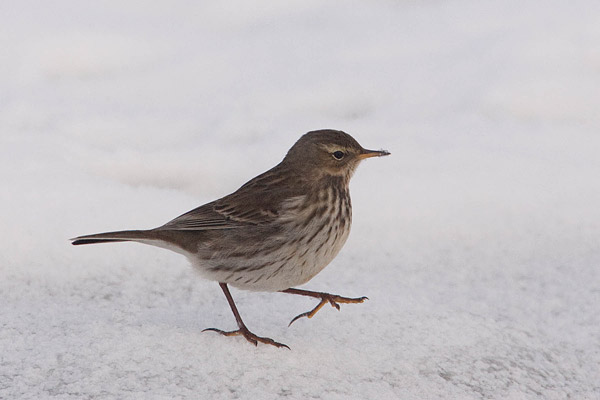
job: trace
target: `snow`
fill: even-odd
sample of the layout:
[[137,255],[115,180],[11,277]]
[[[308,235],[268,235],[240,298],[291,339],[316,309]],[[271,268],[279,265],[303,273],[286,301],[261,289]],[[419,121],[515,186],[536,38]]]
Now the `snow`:
[[[174,2],[152,4],[133,1],[75,2],[14,2],[1,5],[0,19],[0,295],[0,399],[150,398],[347,399],[384,398],[419,399],[587,399],[600,398],[600,135],[600,3],[595,1],[409,2],[383,0],[357,2],[283,1]],[[250,178],[276,164],[301,133],[322,127],[349,131],[364,147],[390,149],[391,157],[366,160],[352,180],[354,228],[340,255],[304,288],[351,296],[369,296],[366,303],[323,309],[314,317],[286,326],[292,317],[315,306],[315,300],[277,293],[232,292],[245,321],[253,332],[286,343],[292,350],[250,345],[242,338],[225,338],[202,328],[234,329],[236,323],[217,284],[199,278],[180,255],[143,245],[123,244],[72,247],[67,239],[80,234],[157,226],[192,208],[233,191]]]

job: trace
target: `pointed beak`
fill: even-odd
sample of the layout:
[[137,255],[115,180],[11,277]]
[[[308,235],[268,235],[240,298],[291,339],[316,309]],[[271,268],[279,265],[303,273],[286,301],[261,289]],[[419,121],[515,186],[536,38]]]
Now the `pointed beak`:
[[387,156],[391,154],[391,153],[386,150],[371,150],[363,149],[361,153],[358,156],[359,159],[362,160],[367,158]]

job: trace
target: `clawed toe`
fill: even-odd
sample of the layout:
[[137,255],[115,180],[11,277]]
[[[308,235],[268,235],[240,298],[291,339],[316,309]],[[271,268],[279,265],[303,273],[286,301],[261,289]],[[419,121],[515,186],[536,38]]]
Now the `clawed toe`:
[[245,337],[247,341],[257,346],[259,342],[277,347],[284,347],[289,349],[290,348],[286,345],[275,341],[269,338],[264,337],[260,337],[249,331],[242,320],[241,317],[229,290],[226,283],[219,283],[226,297],[237,322],[239,329],[232,331],[225,331],[214,328],[207,328],[202,331],[213,331],[225,336],[237,336],[241,335]]
[[313,297],[322,299],[321,300],[318,305],[313,309],[307,312],[302,313],[293,318],[288,325],[288,327],[297,320],[303,317],[312,318],[325,304],[329,303],[333,307],[340,311],[340,306],[338,303],[348,304],[355,303],[361,303],[368,299],[367,297],[351,298],[344,297],[327,293],[306,291],[297,289],[290,288],[282,292]]
[[213,331],[225,336],[239,336],[241,335],[245,337],[247,341],[257,346],[259,342],[266,344],[272,345],[276,347],[284,347],[290,349],[287,345],[277,342],[270,338],[257,336],[244,327],[237,330],[231,331],[225,331],[215,328],[207,328],[202,331]]

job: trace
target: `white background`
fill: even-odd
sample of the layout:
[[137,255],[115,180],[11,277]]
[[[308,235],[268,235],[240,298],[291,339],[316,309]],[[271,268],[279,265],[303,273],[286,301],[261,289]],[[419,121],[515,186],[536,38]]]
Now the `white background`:
[[[0,16],[0,399],[194,398],[453,399],[599,399],[600,395],[600,1],[503,1],[305,1],[211,2],[74,1],[2,3]],[[291,351],[201,332],[205,327],[235,329],[235,321],[217,284],[199,278],[180,255],[134,243],[73,247],[67,239],[80,234],[158,226],[189,209],[229,193],[254,176],[275,165],[303,132],[319,128],[338,128],[352,134],[365,147],[390,149],[392,156],[363,162],[352,181],[354,224],[349,241],[334,262],[304,288],[371,298],[365,304],[322,309],[312,320],[304,319],[287,328],[290,318],[315,306],[315,300],[282,294],[232,291],[243,317],[252,331],[290,345]]]

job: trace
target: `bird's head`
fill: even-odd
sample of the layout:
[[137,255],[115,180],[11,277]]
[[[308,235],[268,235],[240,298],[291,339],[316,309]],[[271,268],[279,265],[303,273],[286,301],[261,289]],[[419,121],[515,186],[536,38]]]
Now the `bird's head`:
[[317,174],[323,174],[339,176],[349,179],[352,175],[359,163],[366,158],[385,156],[391,154],[387,151],[383,150],[369,150],[365,149],[351,136],[345,132],[334,130],[319,130],[309,132],[304,135],[294,144],[285,157],[284,162],[308,172],[309,171]]

